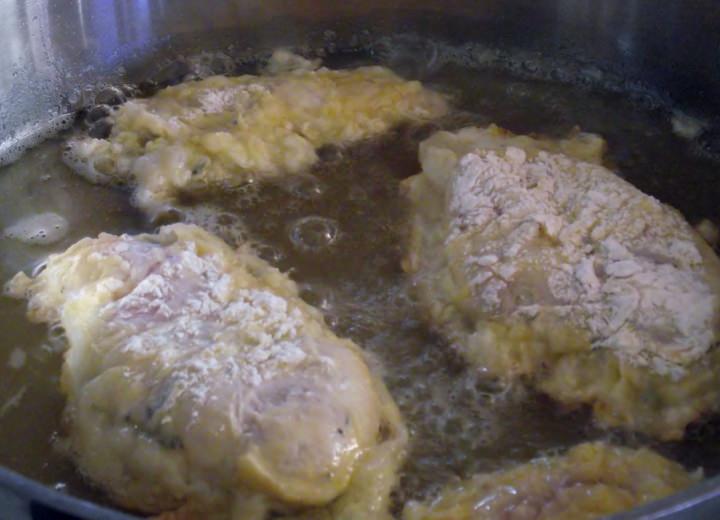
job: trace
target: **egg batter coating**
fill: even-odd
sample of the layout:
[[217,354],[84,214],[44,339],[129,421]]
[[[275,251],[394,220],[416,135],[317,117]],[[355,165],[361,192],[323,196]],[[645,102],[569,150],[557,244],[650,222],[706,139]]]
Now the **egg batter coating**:
[[447,488],[435,499],[426,503],[410,502],[404,510],[404,520],[590,520],[626,510],[672,494],[700,480],[701,472],[689,473],[682,467],[645,448],[637,450],[612,446],[599,442],[578,445],[561,456],[541,458],[509,470],[477,475],[465,481]]
[[383,133],[401,122],[424,120],[441,116],[448,110],[443,96],[425,89],[418,81],[405,81],[386,68],[375,66],[344,70],[330,70],[283,51],[276,51],[263,75],[217,76],[166,88],[149,98],[128,101],[111,115],[112,131],[107,139],[81,138],[69,142],[66,163],[93,182],[132,184],[135,188],[135,203],[152,216],[172,205],[180,194],[235,186],[258,179],[268,179],[305,170],[318,160],[317,149],[325,145],[350,143]]
[[50,257],[46,268],[32,280],[20,272],[7,286],[11,295],[27,298],[30,320],[63,326],[68,340],[60,382],[67,399],[68,449],[83,474],[107,491],[119,505],[147,513],[181,511],[179,518],[264,518],[270,513],[290,516],[308,513],[313,518],[387,518],[388,496],[404,452],[406,433],[397,409],[380,379],[371,372],[362,351],[351,341],[338,338],[327,327],[318,311],[303,302],[293,281],[247,250],[236,251],[196,226],[178,224],[161,228],[157,235],[115,236],[107,234],[81,240],[66,251]]
[[604,140],[588,133],[561,140],[547,140],[513,135],[493,125],[485,129],[468,128],[455,133],[439,132],[420,145],[422,173],[405,181],[403,188],[412,202],[414,212],[409,250],[403,266],[415,276],[418,294],[431,319],[468,361],[491,374],[506,379],[520,378],[567,405],[589,404],[600,424],[635,430],[664,439],[681,439],[686,425],[705,412],[716,410],[720,399],[720,353],[716,347],[719,331],[720,260],[677,211],[644,194],[600,164]]

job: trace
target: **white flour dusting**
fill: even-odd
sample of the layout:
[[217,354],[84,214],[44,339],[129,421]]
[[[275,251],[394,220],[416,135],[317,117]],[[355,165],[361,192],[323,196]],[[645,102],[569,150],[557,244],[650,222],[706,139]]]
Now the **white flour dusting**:
[[[137,237],[102,234],[96,239],[82,239],[65,252],[49,257],[46,268],[32,279],[20,272],[8,285],[9,294],[29,299],[29,316],[38,322],[61,323],[69,341],[63,364],[63,390],[68,398],[69,447],[81,471],[100,486],[132,497],[127,503],[145,511],[172,511],[180,504],[196,500],[198,511],[230,508],[218,495],[233,501],[257,495],[269,504],[299,503],[322,506],[350,489],[360,458],[374,449],[382,423],[392,431],[400,421],[392,403],[376,391],[377,380],[372,376],[357,345],[335,336],[322,322],[321,315],[301,301],[294,282],[244,248],[235,250],[196,226],[178,224],[162,228],[158,234]],[[396,463],[383,446],[380,469],[368,468],[372,472],[384,471],[383,466]],[[0,416],[20,401],[22,394],[0,408]],[[372,503],[377,504],[377,488],[373,486]]]
[[660,372],[677,372],[681,366],[702,356],[713,344],[717,298],[706,279],[699,250],[694,243],[691,230],[677,213],[646,195],[601,166],[542,151],[530,159],[520,148],[510,147],[503,151],[483,151],[466,155],[459,161],[449,193],[450,231],[447,244],[462,238],[465,272],[478,305],[488,316],[552,317],[570,322],[589,332],[593,346],[610,348],[633,363],[648,365]]
[[129,360],[152,357],[163,367],[172,367],[174,387],[165,406],[172,407],[173,400],[183,395],[199,402],[204,401],[210,388],[222,380],[254,387],[301,363],[308,357],[302,345],[303,320],[299,310],[290,307],[284,299],[265,289],[233,289],[231,277],[223,271],[218,258],[198,255],[192,243],[186,243],[187,250],[170,250],[161,262],[125,296],[105,306],[101,312],[108,325],[114,342],[123,336],[115,348]]

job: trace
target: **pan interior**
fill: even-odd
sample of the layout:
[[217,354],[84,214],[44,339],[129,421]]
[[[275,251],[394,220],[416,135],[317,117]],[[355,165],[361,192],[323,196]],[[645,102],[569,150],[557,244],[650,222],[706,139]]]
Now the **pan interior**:
[[[720,184],[716,179],[718,166],[697,136],[678,136],[678,113],[654,103],[653,96],[609,91],[601,85],[554,82],[538,70],[526,75],[508,59],[503,67],[487,66],[487,61],[463,59],[465,51],[402,37],[371,49],[332,53],[323,58],[328,66],[341,68],[373,63],[382,64],[448,94],[457,110],[435,125],[422,128],[401,127],[382,137],[342,149],[324,149],[321,160],[308,174],[280,185],[244,188],[212,195],[210,209],[194,199],[184,200],[189,215],[203,214],[214,230],[229,240],[249,240],[269,260],[299,283],[306,301],[321,308],[334,331],[361,344],[382,361],[386,380],[412,431],[412,445],[396,497],[397,505],[410,498],[428,497],[451,479],[501,468],[590,439],[606,438],[628,445],[648,445],[692,468],[702,466],[709,477],[720,472],[720,434],[714,421],[692,427],[684,442],[659,444],[640,437],[594,429],[587,412],[561,410],[543,397],[519,388],[504,388],[466,368],[426,326],[409,294],[407,281],[400,268],[407,207],[397,191],[400,180],[418,172],[417,144],[434,130],[495,123],[514,132],[562,136],[576,127],[602,135],[609,143],[607,162],[636,187],[679,209],[691,223],[719,221]],[[62,433],[63,399],[58,389],[63,332],[29,324],[24,317],[24,303],[2,298],[0,302],[0,330],[4,331],[0,349],[0,464],[71,494],[103,502],[103,494],[84,482],[55,446]],[[129,203],[128,192],[87,184],[61,163],[62,144],[69,133],[87,131],[80,119],[76,126],[34,148],[0,171],[0,229],[6,229],[20,219],[47,212],[59,213],[68,223],[67,235],[50,245],[25,244],[3,233],[0,243],[0,279],[4,282],[19,270],[36,269],[48,254],[62,250],[80,238],[104,232],[137,232],[154,228]],[[326,244],[327,230],[338,231],[335,239]]]

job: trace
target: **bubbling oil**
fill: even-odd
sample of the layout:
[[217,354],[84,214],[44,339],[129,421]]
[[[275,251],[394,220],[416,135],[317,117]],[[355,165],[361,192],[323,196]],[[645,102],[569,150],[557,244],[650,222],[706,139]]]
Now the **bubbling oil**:
[[[322,311],[329,326],[339,335],[349,337],[370,352],[401,410],[411,433],[411,446],[395,495],[396,511],[407,499],[429,497],[450,480],[507,467],[588,439],[607,438],[630,445],[647,444],[692,467],[702,464],[710,476],[720,470],[720,430],[711,422],[691,430],[685,442],[658,444],[639,437],[596,430],[585,410],[561,410],[549,400],[519,387],[505,387],[467,367],[429,327],[412,296],[412,288],[400,267],[407,230],[408,206],[397,190],[401,180],[418,172],[417,144],[435,130],[496,123],[513,131],[561,135],[576,127],[603,135],[609,143],[608,160],[620,174],[644,191],[680,209],[692,223],[705,219],[717,225],[720,195],[716,163],[694,152],[691,144],[674,134],[668,111],[640,106],[627,96],[529,78],[448,58],[448,51],[422,47],[422,51],[378,53],[377,59],[450,95],[456,112],[430,125],[398,127],[381,138],[344,148],[330,146],[319,150],[320,161],[306,174],[263,185],[250,184],[201,197],[189,197],[164,219],[197,223],[233,245],[249,243],[259,255],[297,280],[303,298]],[[4,332],[0,352],[0,463],[71,494],[105,502],[103,495],[82,480],[52,444],[61,432],[63,400],[58,387],[63,331],[32,325],[24,319],[24,303],[4,298],[0,300],[0,326]],[[129,194],[121,189],[93,186],[71,172],[61,161],[63,135],[35,148],[0,173],[0,230],[34,215],[52,213],[66,221],[65,235],[53,243],[20,241],[6,234],[0,238],[0,273],[3,283],[19,270],[41,269],[46,255],[63,250],[81,237],[107,233],[150,231],[158,224],[145,221],[129,204]],[[354,66],[371,62],[369,55],[328,57],[333,66]]]

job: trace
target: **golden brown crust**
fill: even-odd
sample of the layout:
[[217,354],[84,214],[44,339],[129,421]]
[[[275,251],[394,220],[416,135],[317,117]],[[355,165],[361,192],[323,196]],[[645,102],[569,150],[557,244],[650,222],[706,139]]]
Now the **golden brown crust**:
[[506,471],[478,475],[447,488],[436,498],[428,502],[407,504],[403,516],[404,520],[589,520],[633,508],[647,502],[670,495],[698,481],[702,477],[699,472],[689,473],[679,465],[643,448],[637,450],[611,446],[601,442],[580,444],[561,456],[545,457]]
[[406,433],[398,411],[379,377],[371,372],[361,349],[350,341],[336,337],[326,326],[319,312],[302,301],[294,282],[246,249],[236,251],[198,227],[179,224],[162,228],[157,235],[121,236],[106,235],[80,241],[62,254],[51,256],[44,271],[32,279],[20,273],[10,285],[10,291],[29,300],[29,316],[36,321],[62,324],[69,341],[63,366],[62,388],[68,399],[69,450],[80,470],[122,506],[147,513],[169,512],[181,516],[261,518],[270,510],[290,515],[309,510],[341,516],[347,511],[361,511],[367,518],[383,518],[398,467],[404,456]]
[[686,425],[705,413],[718,409],[720,390],[716,376],[720,368],[720,355],[714,345],[720,336],[720,260],[676,211],[645,195],[600,166],[604,142],[597,136],[581,134],[562,140],[533,139],[491,126],[486,129],[468,128],[455,133],[440,132],[421,144],[420,155],[423,172],[403,182],[403,191],[413,204],[410,241],[403,267],[414,276],[419,297],[430,319],[469,362],[502,379],[520,378],[567,405],[589,404],[600,424],[627,428],[668,440],[681,438]]

